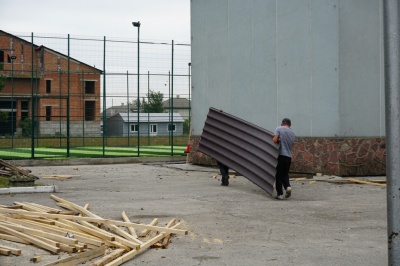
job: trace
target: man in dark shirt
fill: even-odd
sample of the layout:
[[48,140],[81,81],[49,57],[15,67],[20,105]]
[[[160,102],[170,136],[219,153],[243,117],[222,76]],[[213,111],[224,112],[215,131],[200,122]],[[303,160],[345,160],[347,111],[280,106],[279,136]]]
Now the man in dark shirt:
[[276,128],[273,140],[276,143],[280,143],[279,149],[278,164],[276,168],[276,188],[277,194],[276,199],[280,200],[284,199],[283,194],[282,186],[286,191],[285,198],[289,198],[292,191],[289,180],[289,172],[291,163],[292,153],[292,148],[295,141],[295,135],[291,128],[291,120],[285,117],[282,121],[281,125]]

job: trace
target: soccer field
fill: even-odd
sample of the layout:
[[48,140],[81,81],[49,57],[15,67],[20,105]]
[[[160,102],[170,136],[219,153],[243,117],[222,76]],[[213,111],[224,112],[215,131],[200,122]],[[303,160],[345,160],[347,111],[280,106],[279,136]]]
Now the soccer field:
[[[57,159],[66,158],[87,158],[110,157],[148,157],[171,156],[185,156],[184,150],[187,148],[184,146],[148,146],[132,147],[110,147],[90,146],[88,147],[76,147],[70,148],[68,157],[66,148],[44,148],[42,147],[34,149],[34,158],[59,158]],[[28,159],[32,158],[32,152],[31,148],[7,148],[1,149],[0,147],[0,159]]]

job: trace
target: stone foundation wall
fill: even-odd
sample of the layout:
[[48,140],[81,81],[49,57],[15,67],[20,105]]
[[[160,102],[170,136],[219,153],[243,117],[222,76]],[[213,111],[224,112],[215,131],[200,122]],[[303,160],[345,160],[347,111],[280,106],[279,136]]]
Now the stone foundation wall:
[[[301,173],[321,173],[329,175],[346,176],[363,176],[386,175],[386,145],[385,138],[333,138],[297,137],[296,142],[293,148],[293,154],[291,171]],[[216,165],[215,160],[204,154],[196,151],[199,144],[200,136],[191,136],[190,141],[191,149],[189,155],[188,162],[199,165]]]

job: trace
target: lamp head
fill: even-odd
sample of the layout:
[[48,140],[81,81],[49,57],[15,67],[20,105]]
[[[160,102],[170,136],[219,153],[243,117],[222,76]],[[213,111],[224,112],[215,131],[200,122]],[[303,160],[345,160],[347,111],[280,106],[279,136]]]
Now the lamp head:
[[140,27],[141,24],[139,20],[138,22],[132,22],[132,25],[135,27]]

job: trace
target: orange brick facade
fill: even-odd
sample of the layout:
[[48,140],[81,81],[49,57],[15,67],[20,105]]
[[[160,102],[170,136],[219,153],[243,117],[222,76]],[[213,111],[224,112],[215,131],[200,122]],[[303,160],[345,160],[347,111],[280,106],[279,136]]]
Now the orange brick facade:
[[[29,42],[16,36],[0,31],[0,76],[7,76],[4,87],[0,94],[0,111],[9,113],[13,118],[13,132],[9,132],[9,125],[0,129],[0,134],[15,134],[20,126],[21,119],[32,118],[32,106],[34,114],[34,119],[39,128],[39,135],[66,134],[66,122],[69,117],[71,131],[70,135],[81,135],[80,130],[84,128],[95,134],[100,134],[100,101],[101,75],[102,71],[58,52],[44,46],[33,45]],[[68,104],[69,97],[69,109]]]

